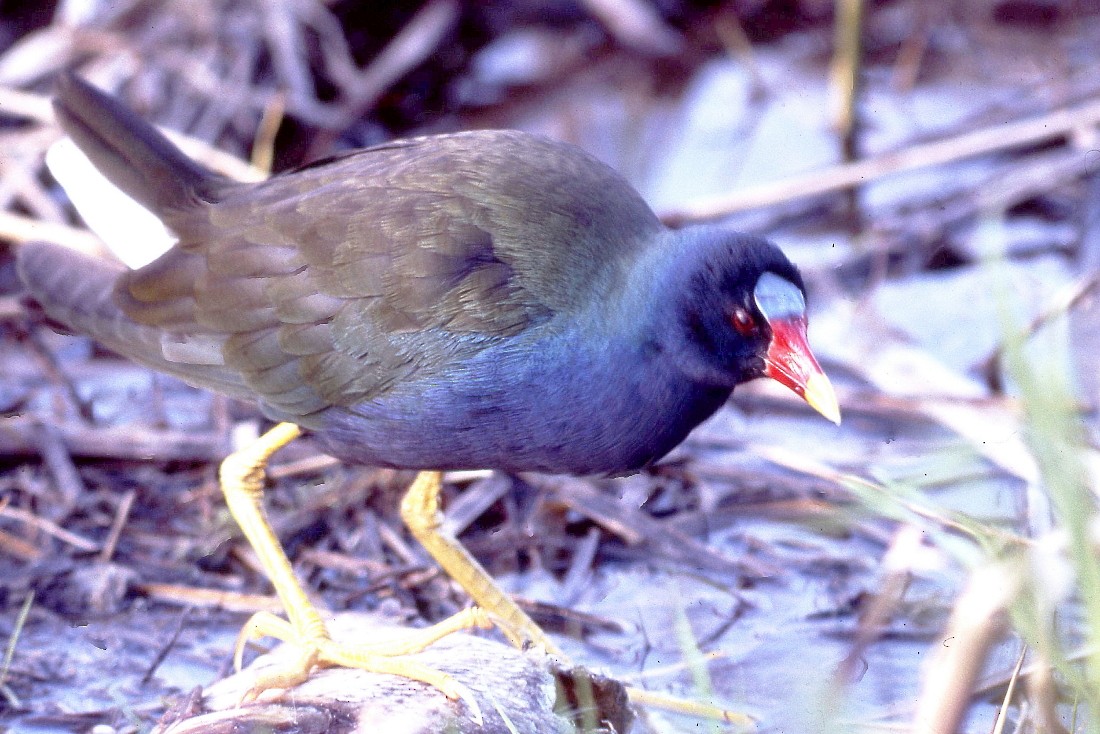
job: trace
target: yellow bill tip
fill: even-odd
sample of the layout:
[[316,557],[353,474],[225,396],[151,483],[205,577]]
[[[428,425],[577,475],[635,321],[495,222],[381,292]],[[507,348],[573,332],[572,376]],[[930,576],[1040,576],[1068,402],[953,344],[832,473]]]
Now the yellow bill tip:
[[810,375],[806,382],[803,397],[807,403],[824,417],[839,426],[841,422],[841,416],[838,402],[834,389],[829,380],[823,373],[816,373]]

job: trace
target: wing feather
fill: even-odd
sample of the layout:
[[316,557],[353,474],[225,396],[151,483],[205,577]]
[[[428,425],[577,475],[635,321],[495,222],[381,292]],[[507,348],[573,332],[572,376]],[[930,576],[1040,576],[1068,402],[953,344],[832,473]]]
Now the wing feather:
[[113,301],[128,320],[163,332],[161,360],[174,360],[174,370],[197,383],[239,394],[241,384],[258,398],[269,415],[310,425],[314,415],[333,405],[350,405],[380,396],[403,379],[449,370],[488,346],[534,328],[554,328],[554,316],[576,309],[618,287],[619,259],[628,258],[662,225],[619,176],[574,148],[513,132],[478,132],[399,142],[311,165],[260,184],[218,186],[217,195],[164,216],[179,238],[177,247],[149,266],[117,277]]

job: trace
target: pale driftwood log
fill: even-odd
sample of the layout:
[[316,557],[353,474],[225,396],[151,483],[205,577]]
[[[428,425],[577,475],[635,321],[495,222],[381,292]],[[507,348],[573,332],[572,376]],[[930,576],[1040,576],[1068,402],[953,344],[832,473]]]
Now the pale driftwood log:
[[[243,671],[205,689],[200,704],[194,696],[187,704],[186,711],[169,711],[153,734],[226,734],[248,731],[291,732],[298,734],[561,734],[579,731],[569,716],[555,712],[562,673],[554,671],[552,661],[543,654],[521,651],[501,642],[458,632],[413,656],[415,660],[450,674],[468,689],[484,717],[480,724],[465,701],[451,701],[435,688],[399,677],[334,667],[313,672],[308,680],[290,691],[264,693],[258,702],[238,706],[256,671],[281,660],[290,651],[282,646],[261,657]],[[596,717],[613,719],[610,725],[593,731],[629,731],[630,717],[622,685],[595,677],[576,686],[575,696],[594,700],[594,708],[604,708],[611,699],[610,712]],[[377,640],[395,627],[369,614],[345,613],[330,621],[330,631],[339,640]],[[576,680],[577,671],[565,674],[565,686]],[[580,694],[590,686],[594,693]]]

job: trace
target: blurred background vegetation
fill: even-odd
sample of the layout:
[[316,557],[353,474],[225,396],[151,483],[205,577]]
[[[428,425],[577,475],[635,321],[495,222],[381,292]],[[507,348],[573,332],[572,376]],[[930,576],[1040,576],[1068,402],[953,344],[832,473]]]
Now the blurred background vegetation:
[[[559,482],[460,474],[449,478],[464,540],[516,593],[586,617],[568,652],[635,685],[753,713],[767,731],[1100,732],[1100,582],[1096,516],[1100,310],[1094,297],[1100,258],[1100,3],[1084,0],[727,1],[619,0],[389,3],[311,0],[88,0],[0,3],[0,639],[8,642],[0,670],[0,727],[144,730],[187,691],[221,677],[237,626],[265,588],[244,557],[211,480],[235,426],[257,422],[257,414],[117,361],[80,338],[59,336],[35,324],[19,298],[11,254],[21,241],[42,237],[109,256],[81,224],[42,162],[57,136],[48,101],[52,77],[71,68],[189,141],[189,149],[223,170],[242,171],[215,149],[273,172],[400,136],[487,127],[517,127],[577,143],[624,173],[671,225],[714,219],[773,238],[800,264],[811,286],[811,341],[838,388],[846,422],[837,430],[767,385],[749,385],[663,465],[635,478]],[[287,458],[270,511],[298,566],[333,609],[386,607],[437,620],[464,603],[401,542],[392,496],[408,479],[385,471],[335,466],[307,446]],[[653,710],[637,731],[695,731],[699,721]]]

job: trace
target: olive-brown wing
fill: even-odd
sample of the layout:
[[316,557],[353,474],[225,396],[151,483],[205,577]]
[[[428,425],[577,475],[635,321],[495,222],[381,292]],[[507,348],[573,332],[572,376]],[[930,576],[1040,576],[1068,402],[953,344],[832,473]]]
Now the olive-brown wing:
[[379,396],[399,382],[447,370],[491,344],[549,320],[554,310],[533,294],[514,262],[516,246],[500,248],[506,233],[492,217],[492,206],[475,187],[467,196],[443,176],[426,180],[409,167],[408,150],[399,146],[361,155],[306,169],[257,186],[229,188],[222,200],[175,213],[169,223],[182,240],[177,248],[145,268],[121,276],[115,300],[133,321],[165,330],[165,357],[195,369],[194,381],[203,382],[202,373],[227,368],[238,374],[272,416],[309,424],[310,417],[332,405],[350,405]]

